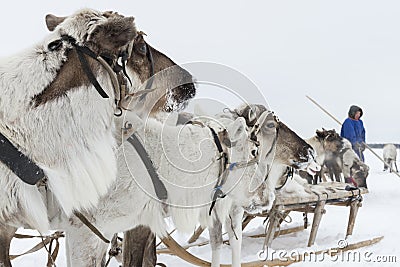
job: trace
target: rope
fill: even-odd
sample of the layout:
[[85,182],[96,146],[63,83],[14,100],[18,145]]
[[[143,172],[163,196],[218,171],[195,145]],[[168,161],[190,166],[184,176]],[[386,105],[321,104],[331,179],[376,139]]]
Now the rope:
[[102,233],[92,224],[89,221],[83,214],[77,211],[74,211],[74,215],[85,225],[96,235],[103,241],[108,244],[110,243],[110,241],[102,235]]
[[[59,252],[60,244],[58,239],[62,237],[66,237],[62,231],[56,231],[56,232],[48,236],[38,235],[39,236],[31,235],[15,234],[14,237],[19,239],[40,238],[41,238],[41,241],[36,245],[30,249],[23,253],[16,255],[10,255],[10,260],[13,260],[19,257],[26,255],[31,254],[38,251],[43,248],[45,249],[48,255],[48,260],[46,265],[47,267],[56,266],[55,261],[57,257]],[[51,253],[52,249],[53,243],[55,240],[56,244],[56,245],[53,251]],[[49,248],[47,248],[47,245],[49,245]]]

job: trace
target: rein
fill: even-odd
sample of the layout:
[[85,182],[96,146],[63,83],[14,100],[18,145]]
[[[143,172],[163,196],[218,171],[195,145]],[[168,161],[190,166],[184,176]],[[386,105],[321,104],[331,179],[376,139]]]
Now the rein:
[[[78,45],[73,37],[67,35],[63,35],[62,37],[61,35],[61,41],[65,41],[69,43],[76,49],[80,63],[81,63],[82,68],[89,80],[95,88],[100,95],[101,97],[106,98],[110,98],[109,97],[97,80],[91,69],[87,60],[85,56],[86,55],[95,60],[101,63],[102,66],[104,66],[104,62],[100,62],[100,60],[101,56],[96,56],[96,55],[92,50],[85,46]],[[50,50],[58,48],[58,46],[49,46]],[[114,79],[116,78],[111,78]]]

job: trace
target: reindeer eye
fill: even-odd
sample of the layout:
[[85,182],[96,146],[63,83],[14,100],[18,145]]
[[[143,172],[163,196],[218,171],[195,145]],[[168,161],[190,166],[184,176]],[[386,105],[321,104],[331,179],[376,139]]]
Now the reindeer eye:
[[267,125],[267,128],[274,128],[275,126],[276,125],[272,122],[268,123],[267,123],[266,127]]
[[62,41],[60,40],[56,40],[48,44],[48,48],[50,51],[54,51],[59,49],[62,45]]
[[147,47],[145,43],[141,44],[137,47],[138,52],[144,55],[148,54],[147,53]]

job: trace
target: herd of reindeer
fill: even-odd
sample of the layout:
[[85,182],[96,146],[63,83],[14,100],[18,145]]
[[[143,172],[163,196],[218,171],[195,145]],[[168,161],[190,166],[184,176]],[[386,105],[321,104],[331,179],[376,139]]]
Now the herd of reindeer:
[[[10,244],[18,228],[36,229],[42,234],[52,230],[64,230],[67,266],[105,266],[108,244],[88,228],[81,215],[100,232],[104,239],[109,240],[118,232],[124,232],[123,266],[156,266],[155,236],[165,237],[167,226],[164,218],[170,217],[177,229],[186,232],[192,231],[199,225],[209,228],[213,267],[220,266],[220,250],[222,243],[222,224],[228,233],[232,250],[232,266],[240,267],[241,224],[244,213],[256,214],[270,210],[275,197],[275,187],[290,169],[312,184],[329,181],[346,182],[359,187],[367,187],[368,166],[357,157],[350,144],[334,130],[317,130],[315,136],[304,140],[277,118],[275,114],[263,105],[248,103],[208,118],[180,112],[196,94],[196,86],[192,75],[145,41],[143,32],[136,29],[133,17],[127,17],[115,12],[101,12],[90,9],[82,9],[67,17],[46,15],[46,23],[49,33],[43,40],[30,48],[0,61],[0,144],[28,160],[30,166],[16,163],[5,155],[0,156],[0,266],[10,267]],[[161,178],[155,182],[141,154],[131,144],[134,135],[142,142],[154,171]],[[384,153],[391,170],[396,161],[396,147],[387,146]],[[22,175],[42,175],[29,184]]]

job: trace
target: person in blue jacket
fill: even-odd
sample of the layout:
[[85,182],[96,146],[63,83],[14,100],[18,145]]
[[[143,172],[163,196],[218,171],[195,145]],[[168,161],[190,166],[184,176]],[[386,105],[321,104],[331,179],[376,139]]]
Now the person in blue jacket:
[[341,129],[341,137],[348,139],[351,143],[353,149],[362,161],[365,161],[363,153],[365,149],[365,130],[363,122],[360,118],[362,117],[363,113],[362,109],[356,105],[352,105],[349,110],[348,117],[344,122]]

